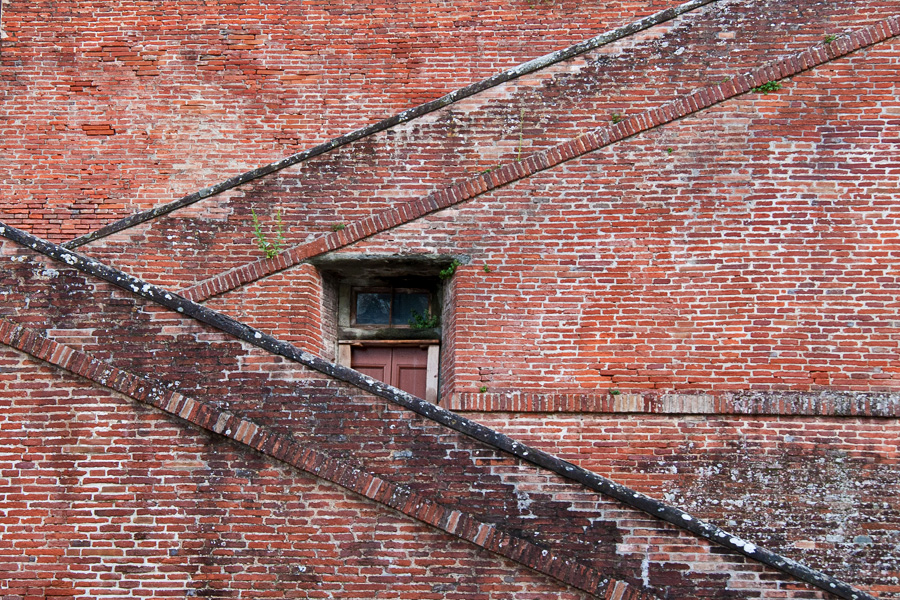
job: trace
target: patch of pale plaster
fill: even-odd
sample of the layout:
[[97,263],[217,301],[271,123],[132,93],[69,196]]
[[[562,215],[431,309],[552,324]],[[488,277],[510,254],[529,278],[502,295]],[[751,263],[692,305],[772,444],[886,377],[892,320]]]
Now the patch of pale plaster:
[[4,8],[9,4],[10,0],[0,0],[0,40],[7,39],[8,36],[5,31],[3,19]]

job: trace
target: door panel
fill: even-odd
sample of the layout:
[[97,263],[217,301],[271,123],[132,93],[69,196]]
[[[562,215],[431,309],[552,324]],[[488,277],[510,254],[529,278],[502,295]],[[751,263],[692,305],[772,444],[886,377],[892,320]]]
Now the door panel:
[[397,347],[393,349],[392,362],[392,385],[420,398],[425,398],[427,377],[427,348],[413,347]]
[[351,355],[351,368],[371,376],[420,398],[426,398],[427,376],[427,365],[428,353],[427,348],[402,346],[393,347],[389,346],[361,346],[352,348]]
[[351,357],[351,368],[384,382],[390,383],[391,363],[392,349],[388,347],[353,347]]
[[393,379],[395,386],[419,398],[425,398],[426,394],[427,372],[426,367],[397,367],[395,364],[395,373]]

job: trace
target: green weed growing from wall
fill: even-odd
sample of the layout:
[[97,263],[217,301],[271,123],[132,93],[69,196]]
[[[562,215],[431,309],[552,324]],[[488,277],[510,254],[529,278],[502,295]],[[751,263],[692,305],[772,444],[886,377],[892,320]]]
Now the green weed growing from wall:
[[276,234],[274,239],[270,241],[264,233],[259,219],[254,210],[251,211],[255,237],[259,248],[267,258],[272,258],[278,255],[282,250],[284,243],[283,231],[284,231],[283,223],[280,208],[275,213],[275,230]]

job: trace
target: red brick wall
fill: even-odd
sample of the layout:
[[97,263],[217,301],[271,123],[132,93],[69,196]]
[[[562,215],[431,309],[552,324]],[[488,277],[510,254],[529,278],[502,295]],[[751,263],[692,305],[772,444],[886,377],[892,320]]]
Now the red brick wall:
[[[655,497],[662,498],[702,518],[711,520],[778,552],[811,564],[828,564],[826,571],[846,580],[858,581],[884,598],[900,597],[899,572],[893,552],[900,540],[900,518],[895,501],[900,491],[898,480],[900,425],[896,419],[817,417],[691,415],[623,415],[474,413],[467,415],[506,434]],[[827,557],[853,556],[852,562]]]
[[227,308],[226,312],[238,320],[266,332],[324,358],[335,361],[335,346],[337,305],[334,292],[324,289],[322,277],[312,265],[301,265],[296,269],[292,269],[262,280],[246,289],[245,293],[232,295],[224,302],[220,299],[213,300],[207,305],[215,310],[223,310],[223,306]]
[[[736,4],[725,11],[712,5],[629,38],[479,94],[440,111],[364,139],[166,217],[88,246],[84,251],[169,286],[186,286],[261,256],[253,232],[251,210],[260,216],[262,230],[270,240],[275,236],[275,212],[281,211],[288,243],[298,244],[331,232],[333,225],[349,223],[394,205],[444,189],[452,183],[547,148],[609,122],[614,115],[627,116],[659,106],[690,91],[758,67],[770,60],[821,44],[827,36],[876,22],[894,12],[894,6],[880,1],[866,0],[864,13],[848,10],[849,2],[841,5],[783,0],[770,5],[764,13],[751,3]],[[138,256],[126,249],[142,247]]]
[[0,349],[0,404],[3,416],[0,431],[0,485],[4,500],[0,517],[0,593],[5,598],[145,598],[186,597],[259,599],[264,597],[361,598],[381,595],[416,600],[427,598],[577,599],[588,596],[351,493],[154,411],[4,347]]
[[[72,350],[43,352],[44,342],[25,342],[17,348],[47,357],[97,382],[117,386],[121,377],[108,369],[122,369],[156,381],[123,384],[130,395],[157,397],[148,387],[177,390],[205,406],[184,417],[202,413],[207,422],[220,423],[215,411],[226,411],[252,421],[266,435],[279,435],[397,486],[456,511],[475,516],[503,533],[561,557],[576,559],[598,573],[660,595],[757,598],[822,596],[785,576],[582,487],[366,393],[239,342],[170,311],[160,309],[84,276],[4,244],[4,269],[0,290],[7,301],[0,308],[2,320],[28,325]],[[218,478],[198,491],[196,481],[210,478],[205,466],[215,459],[184,456],[190,472],[173,479],[166,464],[154,464],[155,453],[182,443],[172,428],[131,425],[127,404],[111,417],[104,391],[94,397],[68,378],[34,376],[30,360],[5,351],[1,399],[11,406],[4,413],[10,434],[5,443],[13,460],[20,461],[19,440],[34,439],[34,446],[72,443],[75,452],[83,437],[114,448],[104,452],[98,468],[139,469],[150,489],[173,495],[186,505],[184,515],[216,501]],[[241,462],[224,462],[221,484],[244,499],[249,494],[286,493],[267,479],[240,484],[233,480],[253,479]],[[80,416],[72,419],[63,414],[44,417],[28,403],[45,401],[52,407],[58,401]],[[340,496],[333,505],[318,505],[315,523],[344,518]],[[76,476],[60,494],[78,497],[97,482]],[[344,556],[367,561],[381,547],[364,544],[347,549]],[[254,516],[274,509],[277,523],[284,515],[279,503],[257,500]],[[48,495],[29,489],[23,491],[22,502],[40,505]],[[242,542],[228,538],[220,553],[229,558]],[[96,366],[65,352],[85,352],[105,362]],[[219,583],[230,591],[244,584],[228,575]],[[13,345],[20,337],[7,338],[9,328],[0,322],[0,338]],[[326,468],[322,476],[343,480],[339,469]],[[819,568],[832,568],[829,557],[817,557]],[[403,529],[392,534],[405,542],[412,534]],[[64,580],[85,563],[75,559]],[[91,470],[96,459],[86,458],[78,466]],[[119,556],[116,536],[105,542]],[[813,517],[799,510],[795,517],[813,523]],[[92,529],[98,539],[115,529]],[[160,535],[157,522],[151,524],[149,536]],[[228,428],[222,435],[240,438],[240,434]],[[223,521],[213,512],[210,527]],[[51,542],[39,535],[36,548]],[[54,462],[48,461],[35,470],[46,471]],[[63,500],[55,507],[64,512],[69,501]],[[77,431],[57,434],[54,427]],[[192,491],[182,498],[181,484]],[[870,585],[863,576],[853,581]],[[836,560],[855,560],[844,554]]]
[[[478,419],[574,461],[889,598],[900,597],[893,552],[899,542],[896,401],[900,386],[898,300],[898,41],[886,41],[787,80],[778,93],[744,95],[359,243],[348,251],[458,254],[470,261],[455,274],[444,329],[443,400],[453,408],[493,410],[630,410],[637,414],[588,415],[480,413]],[[458,46],[440,36],[441,6],[390,16],[389,48],[352,30],[380,16],[290,12],[282,6],[229,5],[220,12],[183,4],[100,5],[68,10],[46,2],[4,6],[3,81],[15,102],[4,102],[2,219],[60,240],[230,176],[584,36],[594,22],[606,28],[660,6],[614,6],[611,14],[564,2],[509,8],[464,7],[480,19],[517,17],[512,33],[485,33],[474,19],[453,22]],[[4,349],[0,355],[1,486],[15,505],[1,515],[0,564],[9,566],[10,595],[97,595],[99,584],[157,593],[160,586],[209,588],[213,597],[259,596],[253,586],[311,593],[321,581],[327,596],[357,597],[402,584],[406,597],[578,595],[435,531],[186,427]],[[50,263],[10,261],[24,255],[4,244],[0,314],[132,371],[256,419],[285,435],[302,429],[308,443],[429,496],[452,489],[449,502],[630,582],[678,596],[819,597],[816,592],[776,590],[780,577],[609,501],[602,501],[371,397],[283,362]],[[814,2],[769,3],[766,14],[730,4],[593,55],[476,99],[87,248],[89,253],[156,281],[182,286],[258,257],[249,220],[256,209],[270,238],[275,205],[283,207],[290,243],[301,243],[348,221],[542,147],[621,114],[643,109],[897,11],[894,2],[847,2],[816,8]],[[328,355],[328,298],[315,271],[301,265],[210,302],[312,351]],[[293,541],[324,521],[336,523],[328,538],[300,538],[322,546],[316,581],[270,554],[271,546],[303,559],[308,548]],[[640,414],[677,399],[685,391],[709,415]],[[743,395],[763,396],[770,416],[747,417],[719,399]],[[403,540],[402,561],[424,548],[435,557],[397,567],[384,561],[387,539]],[[441,58],[407,74],[414,50],[439,44]],[[240,529],[221,516],[270,519],[261,532]],[[521,30],[532,26],[552,36],[522,43]],[[790,407],[809,402],[823,417],[802,417]],[[188,25],[149,25],[149,14]],[[447,64],[471,66],[449,75]]]
[[375,236],[350,248],[349,252],[456,252],[472,259],[456,273],[455,384],[450,393],[475,393],[482,385],[499,394],[527,391],[546,394],[626,392],[831,391],[894,392],[900,390],[897,307],[900,206],[897,202],[898,136],[898,41],[888,41],[788,80],[777,94],[748,94],[566,163],[449,209]]
[[0,170],[7,174],[0,187],[0,209],[8,221],[55,240],[70,239],[123,216],[160,204],[396,113],[513,66],[678,3],[658,0],[592,3],[570,0],[549,3],[520,0],[513,2],[365,2],[352,4],[281,2],[212,3],[96,1],[73,4],[38,0],[4,4],[1,70],[5,96],[0,112],[4,123],[0,137]]
[[[461,254],[473,261],[455,276],[451,318],[444,321],[443,398],[455,407],[521,409],[503,398],[528,392],[555,407],[563,396],[583,396],[569,410],[598,404],[608,391],[657,395],[671,392],[818,391],[887,392],[898,390],[897,336],[892,307],[897,276],[895,156],[897,41],[886,41],[786,80],[778,93],[745,95],[616,144],[348,248],[348,252]],[[434,152],[434,173],[451,172],[470,159],[435,160],[451,152],[430,142],[447,138],[449,120],[433,131],[418,121],[383,135],[384,146],[375,150],[372,139],[303,167],[297,175],[280,175],[177,214],[88,246],[88,253],[165,284],[182,285],[260,257],[248,220],[251,207],[260,207],[264,231],[273,238],[273,197],[304,198],[304,202],[283,201],[289,244],[325,234],[346,215],[357,218],[397,202],[404,184],[421,195],[423,183],[397,175],[398,164],[419,165],[413,152]],[[756,12],[697,12],[675,28],[676,37],[709,54],[742,25],[755,24],[761,35],[729,47],[738,57],[721,63],[736,70],[758,62],[763,45],[814,43],[823,32],[885,16],[886,5],[872,4],[869,12],[792,13],[793,25],[767,32]],[[297,314],[301,292],[282,276],[235,291],[213,304],[280,334],[318,336],[315,326],[307,335],[284,327]],[[687,70],[678,53],[658,53],[662,31],[615,54],[639,73],[651,58],[674,75],[703,80],[725,68],[697,61],[697,71]],[[615,104],[605,91],[628,71],[593,68],[564,79],[581,105],[596,107],[593,119]],[[496,119],[521,101],[490,97],[482,100],[490,110],[469,106],[471,126],[462,128],[477,163],[491,145],[476,142],[479,135],[510,135]],[[523,82],[516,92],[534,108],[552,106],[555,87],[546,82],[540,94]],[[397,190],[371,199],[366,194],[380,182]],[[638,105],[642,109],[672,96],[675,86]],[[636,80],[628,93],[651,90],[653,81]],[[279,285],[286,290],[280,303],[270,302]]]

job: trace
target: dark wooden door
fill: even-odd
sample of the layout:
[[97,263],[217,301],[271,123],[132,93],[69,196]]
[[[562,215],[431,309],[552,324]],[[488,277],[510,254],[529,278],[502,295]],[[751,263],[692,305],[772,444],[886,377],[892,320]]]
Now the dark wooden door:
[[351,368],[398,388],[420,398],[426,398],[427,374],[427,363],[428,355],[427,348],[416,346],[354,346],[351,351]]

